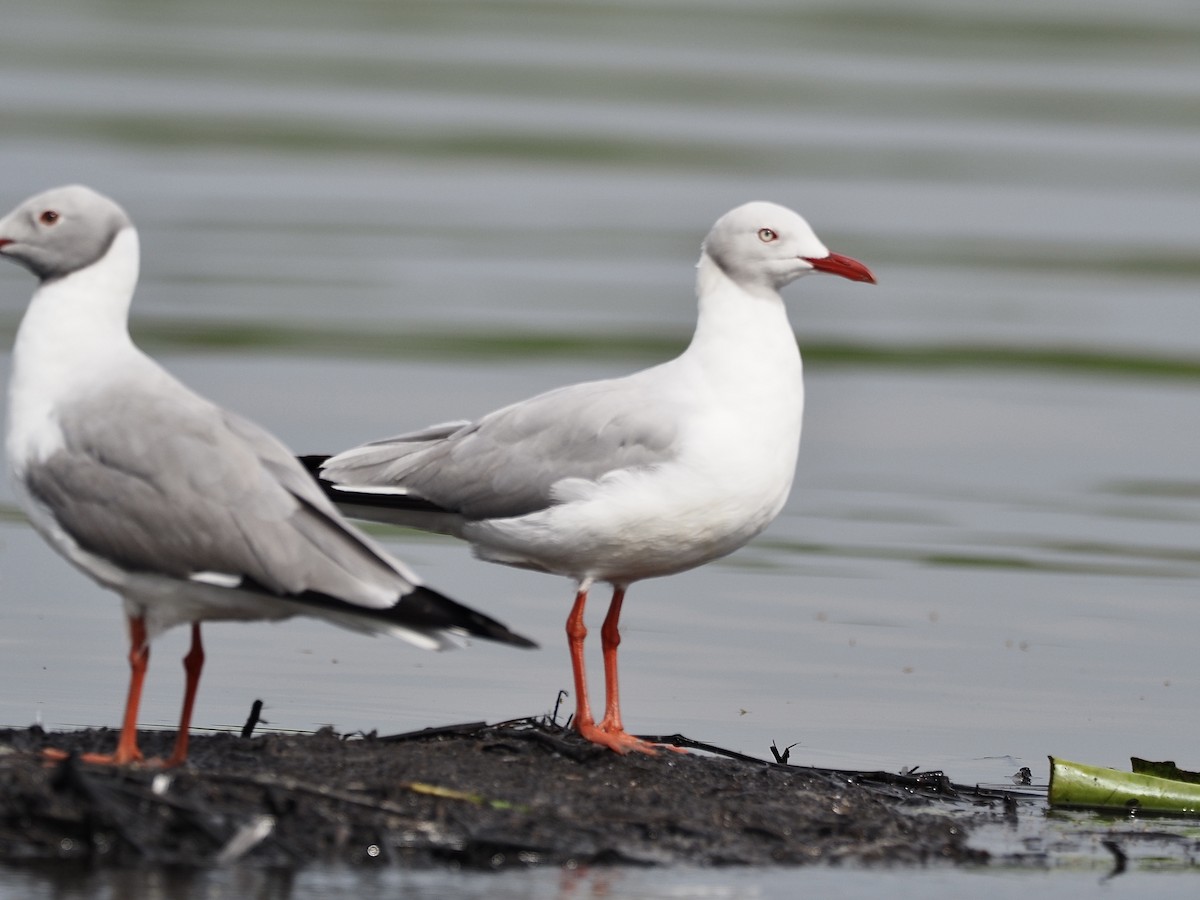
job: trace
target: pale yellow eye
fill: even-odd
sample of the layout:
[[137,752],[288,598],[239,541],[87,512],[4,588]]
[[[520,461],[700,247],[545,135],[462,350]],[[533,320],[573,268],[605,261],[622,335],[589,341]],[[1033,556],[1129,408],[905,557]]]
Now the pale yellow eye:
[[769,228],[761,228],[758,232],[759,239],[765,243],[773,242],[778,239],[777,233],[773,230]]

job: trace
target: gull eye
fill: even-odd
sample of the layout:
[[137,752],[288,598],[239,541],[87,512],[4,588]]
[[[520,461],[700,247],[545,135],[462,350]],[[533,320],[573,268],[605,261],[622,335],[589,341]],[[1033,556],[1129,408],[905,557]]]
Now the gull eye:
[[46,225],[54,225],[60,218],[60,214],[54,210],[45,210],[40,214],[39,219],[40,222]]
[[760,240],[765,243],[775,242],[778,238],[778,235],[773,229],[763,227],[757,233]]

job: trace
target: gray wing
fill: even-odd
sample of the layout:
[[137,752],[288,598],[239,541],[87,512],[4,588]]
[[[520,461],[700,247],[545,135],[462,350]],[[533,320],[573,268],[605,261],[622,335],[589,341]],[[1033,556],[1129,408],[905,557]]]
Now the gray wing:
[[523,515],[553,505],[553,486],[567,477],[594,480],[611,471],[656,466],[676,456],[677,425],[661,399],[651,404],[639,380],[618,379],[567,386],[501,409],[472,424],[452,423],[352,449],[327,460],[321,474],[328,480],[351,487],[398,487],[471,519],[499,518]]
[[30,493],[52,510],[60,526],[85,550],[104,557],[129,570],[155,572],[184,579],[201,571],[244,577],[279,595],[315,591],[372,608],[389,606],[417,581],[392,565],[338,517],[331,504],[282,444],[256,425],[220,409],[172,382],[168,391],[127,386],[65,406],[58,417],[65,439],[64,446],[24,474]]

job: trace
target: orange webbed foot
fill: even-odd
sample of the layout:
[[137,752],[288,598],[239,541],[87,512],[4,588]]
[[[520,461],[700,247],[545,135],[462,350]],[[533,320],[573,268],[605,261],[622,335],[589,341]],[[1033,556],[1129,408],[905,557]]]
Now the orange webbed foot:
[[647,741],[628,733],[621,727],[614,727],[603,722],[576,727],[577,731],[587,740],[621,754],[637,752],[652,756],[658,755],[658,750],[663,749],[682,754],[688,753],[686,749],[667,744],[659,744]]
[[582,737],[590,742],[607,748],[622,755],[631,751],[643,753],[647,755],[658,755],[655,746],[623,731],[612,731],[604,729],[596,725],[577,726],[577,731]]

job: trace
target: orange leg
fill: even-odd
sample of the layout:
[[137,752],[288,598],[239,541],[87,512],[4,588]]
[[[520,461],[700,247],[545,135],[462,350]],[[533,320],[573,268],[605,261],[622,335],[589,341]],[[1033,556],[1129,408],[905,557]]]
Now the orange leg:
[[[144,760],[137,744],[137,720],[141,695],[149,660],[149,649],[143,617],[131,617],[129,621],[131,678],[123,723],[116,750],[111,754],[88,753],[80,756],[82,762],[103,765],[126,765],[142,763],[154,766],[172,767],[183,763],[187,755],[190,725],[198,684],[205,659],[199,623],[192,623],[192,645],[183,662],[186,674],[185,691],[179,730],[172,755],[165,760],[159,759]],[[48,749],[42,752],[47,759],[61,761],[69,755],[58,749]]]
[[619,621],[626,589],[619,585],[615,585],[609,609],[601,629],[602,647],[605,675],[606,694],[605,715],[598,727],[620,745],[621,751],[632,750],[656,756],[656,746],[627,733],[623,726],[620,709],[618,665],[618,649],[620,642]]
[[584,643],[587,633],[583,618],[587,594],[587,586],[581,586],[567,623],[567,629],[576,693],[575,729],[586,739],[622,754],[634,750],[652,755],[656,753],[654,746],[625,732],[621,721],[617,659],[617,651],[620,641],[618,624],[625,591],[623,587],[615,586],[613,597],[601,631],[605,676],[606,698],[604,719],[597,724],[592,715],[587,693],[584,654]]
[[[112,765],[126,765],[142,761],[143,757],[137,745],[137,719],[142,689],[149,660],[149,646],[147,642],[144,620],[140,617],[129,617],[130,648],[129,657],[131,674],[123,723],[116,751],[111,754],[82,754],[81,760],[88,763]],[[68,754],[59,750],[50,749],[42,752],[47,759],[64,760]]]
[[584,656],[584,643],[588,632],[584,622],[584,614],[587,598],[587,585],[580,585],[572,609],[567,621],[566,630],[572,666],[576,701],[576,709],[573,721],[574,728],[581,733],[594,728],[595,724],[590,708],[586,682],[586,670]]
[[131,677],[123,723],[116,751],[107,761],[103,756],[93,760],[85,756],[84,761],[105,761],[119,766],[142,760],[142,755],[137,745],[137,719],[144,680],[148,666],[150,653],[146,635],[144,620],[140,617],[131,617],[129,621]]
[[587,634],[584,617],[588,586],[584,583],[580,585],[566,628],[571,658],[576,696],[576,711],[572,725],[578,733],[588,741],[604,746],[623,754],[627,749],[620,740],[610,735],[596,724],[591,711],[586,684],[586,670],[584,656],[584,644]]
[[195,621],[192,625],[192,641],[190,649],[183,661],[186,676],[185,691],[178,734],[172,755],[166,760],[165,765],[170,767],[182,764],[186,759],[188,749],[190,725],[196,695],[205,657],[201,638],[200,623]]
[[618,648],[621,640],[619,629],[619,619],[625,592],[623,587],[615,586],[611,602],[601,630],[602,648],[605,676],[606,700],[604,717],[599,726],[602,730],[612,733],[624,733],[620,710],[619,685],[617,659]]

